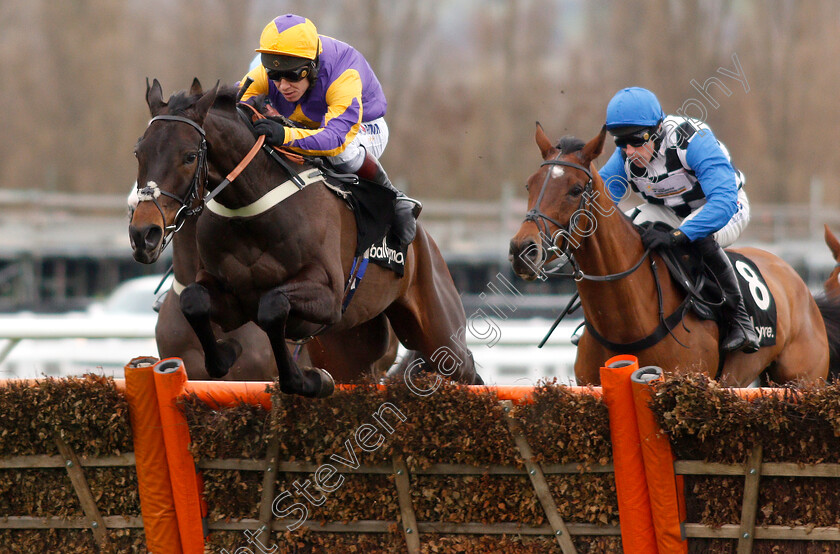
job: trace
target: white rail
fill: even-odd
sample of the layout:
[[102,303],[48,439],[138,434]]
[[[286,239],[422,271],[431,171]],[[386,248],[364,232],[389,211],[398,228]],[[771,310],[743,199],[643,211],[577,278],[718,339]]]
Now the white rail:
[[[120,194],[71,194],[24,190],[0,189],[0,213],[4,214],[0,229],[6,239],[0,247],[0,255],[12,256],[29,250],[42,253],[71,251],[128,255],[126,197]],[[421,198],[424,204],[422,220],[445,255],[496,255],[506,259],[508,241],[519,226],[526,210],[526,200],[517,188],[506,186],[498,200],[452,200]],[[813,186],[807,203],[783,205],[752,203],[751,222],[738,244],[778,244],[778,254],[792,262],[800,258],[804,245],[810,257],[819,262],[825,249],[822,243],[822,224],[826,223],[836,230],[840,230],[840,210],[823,202],[819,187]]]
[[15,315],[17,316],[0,317],[0,339],[7,340],[0,350],[0,363],[4,362],[13,350],[24,340],[34,340],[38,341],[72,339],[154,339],[156,316],[117,316],[103,315],[76,317],[69,315],[44,316],[36,315]]
[[[29,315],[0,317],[0,365],[5,365],[0,372],[15,375],[22,369],[29,371],[44,371],[45,363],[58,367],[48,371],[54,374],[66,374],[66,368],[91,370],[97,367],[118,370],[133,357],[141,355],[156,355],[154,344],[155,316],[123,316],[82,314],[75,316],[51,316]],[[562,323],[544,348],[538,350],[537,345],[548,331],[551,321],[543,319],[501,321],[494,318],[492,328],[482,321],[467,329],[466,338],[480,372],[488,383],[506,384],[525,383],[534,384],[539,378],[556,377],[565,383],[570,379],[576,350],[569,340],[577,323]],[[17,358],[11,354],[23,344],[27,345],[26,352]],[[9,369],[8,364],[15,364],[14,369]]]

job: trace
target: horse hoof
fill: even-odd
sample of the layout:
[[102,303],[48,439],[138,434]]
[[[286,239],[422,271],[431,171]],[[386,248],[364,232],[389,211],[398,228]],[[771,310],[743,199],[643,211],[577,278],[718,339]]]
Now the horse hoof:
[[302,368],[304,373],[308,374],[307,379],[313,381],[316,385],[317,388],[315,392],[312,396],[314,398],[325,398],[330,396],[334,393],[335,385],[333,378],[326,370],[315,367],[308,368]]
[[239,342],[234,339],[223,339],[216,342],[218,356],[214,363],[207,363],[207,370],[210,377],[218,379],[226,376],[233,365],[241,354],[242,348]]

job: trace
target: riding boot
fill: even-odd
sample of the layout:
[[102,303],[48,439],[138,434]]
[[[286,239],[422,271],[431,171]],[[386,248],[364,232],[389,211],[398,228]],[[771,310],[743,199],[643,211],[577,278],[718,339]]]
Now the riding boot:
[[422,205],[419,201],[406,196],[403,192],[396,189],[392,184],[377,158],[367,152],[361,167],[355,172],[358,176],[395,192],[396,196],[395,212],[393,224],[394,233],[403,245],[409,245],[416,235],[416,220],[422,209]]
[[735,271],[729,259],[712,236],[694,242],[700,252],[705,262],[718,280],[724,297],[723,302],[723,315],[729,324],[729,330],[727,336],[720,341],[721,349],[726,352],[738,350],[748,353],[756,352],[759,348],[759,339],[756,333],[751,319],[746,311]]

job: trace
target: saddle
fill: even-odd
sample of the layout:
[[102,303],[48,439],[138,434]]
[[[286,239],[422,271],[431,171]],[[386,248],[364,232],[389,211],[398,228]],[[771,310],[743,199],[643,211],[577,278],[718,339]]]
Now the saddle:
[[[304,156],[290,151],[284,148],[277,149],[263,146],[276,161],[292,172],[285,160],[298,164],[308,163],[319,169],[323,175],[327,188],[341,198],[354,213],[357,226],[357,245],[353,257],[370,261],[393,271],[399,276],[403,277],[407,248],[390,231],[394,217],[396,193],[353,174],[347,174],[336,172],[326,158]],[[285,125],[291,127],[301,126],[279,114],[267,101],[266,96],[254,97],[254,105],[240,103],[239,113],[249,127],[257,118],[268,117],[279,120]]]
[[328,188],[342,199],[354,213],[357,226],[357,244],[354,256],[367,256],[370,261],[393,271],[399,276],[403,275],[407,249],[407,245],[402,245],[391,231],[391,225],[394,218],[395,192],[354,175],[340,174],[323,169]]
[[[724,328],[730,323],[722,317],[723,293],[715,276],[703,262],[702,258],[693,245],[690,243],[670,249],[664,248],[657,251],[668,269],[672,278],[682,289],[689,298],[689,308],[701,319],[716,321],[720,327]],[[745,306],[753,321],[762,347],[775,344],[776,326],[776,315],[775,302],[757,266],[748,258],[738,253],[725,251],[735,269]],[[665,230],[672,230],[666,223],[644,223],[638,227],[643,230],[653,226]]]

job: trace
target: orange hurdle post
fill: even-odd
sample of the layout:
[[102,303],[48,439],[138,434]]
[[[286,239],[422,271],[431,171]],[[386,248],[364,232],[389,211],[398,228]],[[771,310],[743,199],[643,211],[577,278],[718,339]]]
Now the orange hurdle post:
[[166,452],[182,547],[184,554],[204,554],[204,520],[205,508],[202,500],[200,479],[193,458],[189,451],[189,430],[185,415],[176,404],[177,399],[183,394],[187,378],[182,359],[177,358],[168,358],[157,363],[154,368],[154,377],[164,442],[166,446]]
[[630,375],[639,368],[637,357],[629,355],[620,355],[607,360],[600,370],[604,401],[608,408],[610,431],[613,451],[614,469],[619,509],[619,517],[623,549],[625,552],[637,554],[658,554],[658,550],[641,446],[632,391],[630,384]]
[[662,369],[654,366],[648,366],[635,371],[631,377],[631,387],[635,406],[636,416],[656,538],[660,553],[688,553],[688,543],[683,533],[682,524],[685,520],[684,478],[675,474],[674,465],[674,458],[669,440],[657,423],[650,408],[651,391],[650,382],[661,379],[663,374]]
[[159,360],[149,357],[139,357],[131,360],[125,367],[125,393],[128,404],[134,445],[135,460],[146,545],[149,551],[161,554],[183,554],[166,455],[166,448],[161,430],[160,416],[154,379],[153,366]]

